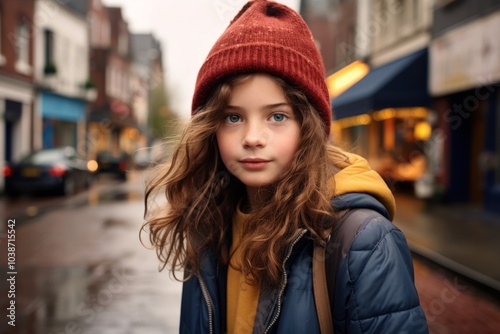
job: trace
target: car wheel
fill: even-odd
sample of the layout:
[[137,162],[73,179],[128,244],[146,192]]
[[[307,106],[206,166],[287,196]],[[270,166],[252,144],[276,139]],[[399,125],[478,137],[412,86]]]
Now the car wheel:
[[71,195],[75,193],[76,188],[76,184],[75,179],[71,176],[67,176],[64,180],[62,192],[63,192],[63,195]]

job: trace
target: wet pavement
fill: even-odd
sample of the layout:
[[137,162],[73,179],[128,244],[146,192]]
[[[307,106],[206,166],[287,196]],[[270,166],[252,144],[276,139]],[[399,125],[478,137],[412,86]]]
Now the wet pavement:
[[394,223],[403,231],[414,254],[415,280],[421,303],[427,317],[430,333],[465,333],[496,334],[500,332],[500,215],[485,212],[478,207],[467,205],[432,205],[405,193],[396,193],[397,212]]
[[421,306],[425,312],[430,334],[500,334],[500,299],[492,295],[481,287],[455,273],[436,265],[424,258],[414,255],[415,283],[419,295]]
[[395,220],[395,224],[403,231],[407,238],[412,251],[419,254],[456,272],[483,284],[500,294],[500,215],[484,211],[477,207],[463,204],[447,205],[431,205],[405,193],[396,195],[397,210]]
[[[124,183],[113,178],[108,177],[104,175],[97,179],[88,191],[81,192],[69,197],[56,196],[30,195],[26,195],[15,198],[10,198],[6,197],[0,198],[0,219],[4,220],[13,219],[19,220],[19,224],[23,224],[28,223],[46,213],[57,210],[104,204],[112,202],[127,200],[142,200],[144,189],[140,187],[131,187],[129,183]],[[130,178],[132,182],[137,182],[137,178],[144,174],[136,173],[131,173]]]
[[[69,200],[60,198],[60,203],[50,203],[41,209],[35,219],[23,216],[24,210],[13,214],[19,226],[16,230],[16,268],[15,283],[16,327],[9,326],[5,320],[0,323],[0,333],[58,334],[63,333],[178,333],[178,326],[181,283],[174,281],[167,272],[158,272],[158,262],[154,251],[146,249],[139,241],[139,231],[143,223],[143,180],[139,178],[128,183],[115,184],[104,192],[87,192]],[[5,311],[8,305],[6,280],[2,279],[0,286],[2,319],[6,319]],[[5,265],[5,238],[2,238],[2,272],[7,272]]]
[[[0,199],[0,206],[6,209],[4,219],[16,219],[16,268],[15,283],[16,327],[9,326],[6,321],[0,322],[0,334],[58,334],[62,333],[97,334],[133,334],[178,333],[181,285],[166,271],[159,273],[155,252],[142,246],[139,240],[139,231],[143,223],[143,205],[144,174],[134,174],[126,184],[113,181],[100,182],[87,191],[68,198],[60,197],[35,199],[25,198],[16,203]],[[438,256],[454,263],[469,254],[475,265],[473,272],[491,267],[488,272],[493,278],[498,267],[499,254],[495,240],[497,226],[494,222],[477,221],[478,216],[456,211],[451,214],[438,208],[428,208],[415,199],[397,196],[398,209],[396,223],[405,233],[412,248],[420,250],[424,257],[414,256],[416,286],[426,315],[431,333],[500,333],[500,298],[485,287],[467,279],[456,271],[450,271],[434,263]],[[0,318],[6,319],[8,285],[5,278],[0,283]],[[6,273],[6,239],[4,233],[0,240],[1,272]],[[461,266],[466,267],[466,262],[462,261]]]

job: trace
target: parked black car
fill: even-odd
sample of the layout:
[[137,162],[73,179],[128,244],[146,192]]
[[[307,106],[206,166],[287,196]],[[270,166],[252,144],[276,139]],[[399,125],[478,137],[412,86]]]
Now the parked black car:
[[88,188],[91,184],[93,175],[89,170],[87,166],[87,161],[78,157],[74,148],[70,147],[61,147],[63,148],[45,149],[34,151],[16,163],[8,164],[4,167],[5,189],[6,194],[12,196],[29,193],[57,193],[65,195],[70,195],[74,193],[79,189]]
[[102,151],[97,154],[96,158],[97,166],[97,173],[102,174],[112,174],[117,176],[121,180],[126,180],[127,172],[129,168],[130,162],[130,158],[127,154],[123,152],[117,153],[113,153],[110,151]]

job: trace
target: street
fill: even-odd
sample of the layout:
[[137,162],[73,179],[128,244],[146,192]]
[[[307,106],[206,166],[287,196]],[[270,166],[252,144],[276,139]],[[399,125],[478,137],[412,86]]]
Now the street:
[[[0,199],[3,224],[1,243],[2,271],[6,273],[14,270],[7,268],[7,242],[6,225],[8,220],[15,220],[15,274],[2,277],[14,277],[15,298],[5,298],[12,289],[12,283],[3,278],[0,287],[2,313],[0,327],[0,332],[5,334],[18,333],[41,334],[80,333],[84,334],[137,333],[178,333],[181,284],[173,279],[167,270],[158,273],[158,263],[155,252],[144,247],[139,240],[139,233],[143,220],[143,194],[145,178],[145,173],[130,173],[128,182],[122,183],[113,179],[101,179],[89,190],[68,198],[58,197],[46,198],[21,198],[14,201],[4,198]],[[500,302],[497,295],[490,294],[473,283],[420,257],[414,257],[416,284],[422,304],[426,314],[431,333],[497,333],[500,326]],[[10,325],[5,313],[11,300],[15,300],[15,327]],[[147,235],[143,234],[143,242],[147,244]]]
[[[1,287],[2,321],[0,328],[1,333],[57,334],[62,333],[174,333],[178,331],[179,308],[181,284],[173,280],[166,271],[158,273],[158,263],[154,251],[146,249],[139,241],[139,231],[143,222],[143,200],[142,196],[144,181],[140,176],[130,175],[128,184],[110,180],[96,183],[87,193],[77,195],[72,199],[56,198],[40,201],[50,209],[35,209],[31,206],[19,207],[21,218],[16,218],[16,308],[15,327],[9,326],[4,319],[7,299],[6,282],[3,278]],[[5,234],[1,242],[2,270],[5,274]],[[26,208],[31,215],[35,211],[41,212],[39,216],[30,219],[26,214]]]

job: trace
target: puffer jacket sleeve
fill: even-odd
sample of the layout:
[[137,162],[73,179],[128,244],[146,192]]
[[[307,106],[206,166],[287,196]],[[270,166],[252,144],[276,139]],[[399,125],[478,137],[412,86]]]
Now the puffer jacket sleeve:
[[428,333],[427,323],[414,284],[414,275],[412,259],[405,237],[391,222],[382,216],[373,218],[361,227],[353,242],[347,255],[340,263],[335,285],[334,318],[335,333],[413,333]]

